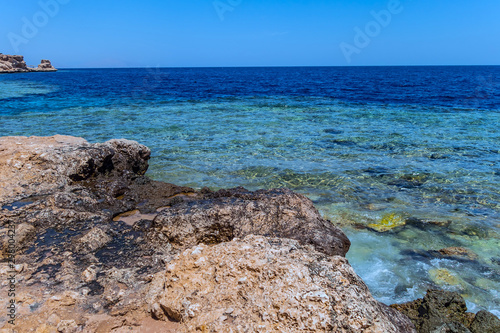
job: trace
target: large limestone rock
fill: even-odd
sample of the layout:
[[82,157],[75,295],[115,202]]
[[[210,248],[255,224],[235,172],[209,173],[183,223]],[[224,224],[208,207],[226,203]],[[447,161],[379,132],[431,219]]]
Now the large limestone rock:
[[343,257],[326,255],[318,252],[310,245],[304,246],[294,240],[250,235],[244,238],[212,246],[200,245],[184,251],[168,264],[166,272],[158,273],[151,285],[148,297],[150,309],[157,318],[181,322],[183,332],[298,332],[302,331],[327,332],[414,332],[413,326],[408,319],[396,311],[374,300],[366,286]]
[[[16,272],[17,332],[41,331],[117,332],[175,332],[217,317],[226,316],[223,326],[234,320],[243,327],[256,327],[254,322],[281,327],[292,325],[288,331],[308,326],[320,329],[331,327],[346,331],[411,330],[402,316],[372,299],[368,290],[343,257],[349,246],[349,241],[342,232],[320,216],[309,199],[285,189],[251,192],[241,188],[215,192],[205,189],[201,191],[151,180],[144,176],[150,156],[148,147],[124,139],[92,144],[80,138],[56,135],[52,137],[0,137],[0,282],[0,295],[8,295],[7,279],[13,268]],[[189,289],[198,283],[204,287],[197,292],[211,300],[213,311],[201,300],[206,318],[197,313],[191,318],[190,297],[197,301],[196,291]],[[167,279],[176,291],[171,304],[164,300],[171,290],[163,286]],[[10,267],[11,239],[15,240],[15,266]],[[234,316],[244,306],[260,311]],[[13,329],[4,316],[0,316],[0,328]],[[178,282],[171,273],[172,267],[185,267],[186,271],[177,271]],[[226,290],[240,288],[246,293],[230,295]],[[182,322],[153,319],[149,306],[157,318],[176,319]],[[199,258],[193,261],[199,251],[204,253],[205,263]],[[178,253],[189,254],[173,260],[174,266],[168,266]],[[207,273],[207,281],[194,282]]]
[[[164,264],[172,255],[169,244],[149,229],[146,219],[132,226],[113,218],[134,209],[153,211],[168,204],[172,197],[182,201],[183,193],[194,193],[193,189],[152,181],[143,176],[147,169],[150,152],[148,148],[135,142],[126,140],[112,140],[104,143],[92,144],[81,138],[56,135],[52,137],[0,137],[0,260],[0,281],[7,281],[11,268],[8,261],[11,257],[10,239],[15,240],[15,259],[18,317],[15,328],[18,332],[28,332],[48,322],[52,314],[62,320],[75,320],[79,331],[84,327],[90,332],[109,332],[113,327],[132,332],[128,327],[156,327],[154,331],[166,331],[176,325],[168,323],[153,323],[150,314],[141,308],[143,293],[151,275],[165,268]],[[6,316],[0,316],[0,327],[14,328],[6,322]],[[0,283],[0,294],[8,295],[8,284]],[[68,292],[74,295],[71,302],[64,301]],[[59,322],[54,322],[50,329],[56,329]]]
[[338,255],[345,256],[350,246],[350,242],[343,232],[329,221],[322,218],[310,199],[286,189],[262,190],[254,192],[247,191],[243,187],[229,190],[222,190],[207,196],[202,200],[186,202],[174,206],[167,210],[162,211],[153,223],[155,228],[162,232],[174,246],[186,247],[195,245],[199,243],[214,244],[231,240],[235,237],[241,238],[252,234],[276,237],[296,239],[303,244],[312,244],[315,249],[328,255]]
[[52,137],[0,137],[0,204],[25,197],[36,195],[42,195],[61,190],[72,182],[86,180],[99,175],[107,175],[108,179],[130,181],[131,177],[145,173],[148,166],[147,162],[150,156],[150,149],[128,140],[112,140],[102,144],[90,144],[81,138],[57,135]]

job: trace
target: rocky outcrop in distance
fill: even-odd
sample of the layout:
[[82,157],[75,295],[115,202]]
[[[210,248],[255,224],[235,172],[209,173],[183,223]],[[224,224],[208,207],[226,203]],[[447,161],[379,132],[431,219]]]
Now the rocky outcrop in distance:
[[416,332],[412,322],[399,312],[375,300],[344,257],[350,244],[344,233],[332,223],[322,218],[308,198],[286,189],[261,190],[252,192],[242,188],[213,191],[207,188],[199,190],[149,179],[145,176],[151,153],[147,147],[125,139],[92,144],[81,138],[57,135],[52,137],[0,137],[0,293],[2,302],[9,302],[9,277],[15,275],[16,322],[12,326],[5,316],[0,316],[0,327],[10,332],[38,331],[43,332],[223,332],[298,332],[302,331],[333,332]]
[[24,61],[24,57],[20,55],[5,55],[0,52],[0,73],[14,73],[37,72],[54,72],[58,70],[53,67],[49,60],[41,60],[41,62],[37,68],[32,68],[27,66],[26,62]]

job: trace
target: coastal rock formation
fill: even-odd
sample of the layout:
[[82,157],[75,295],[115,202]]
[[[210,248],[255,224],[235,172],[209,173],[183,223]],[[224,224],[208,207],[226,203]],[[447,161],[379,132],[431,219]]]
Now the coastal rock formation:
[[[339,331],[394,332],[412,332],[412,325],[408,319],[373,299],[368,290],[343,257],[349,246],[349,241],[341,230],[322,218],[309,199],[285,189],[251,192],[241,188],[213,192],[208,189],[196,190],[148,179],[145,175],[151,153],[147,147],[124,139],[92,144],[83,139],[65,136],[47,137],[0,137],[0,232],[1,238],[0,293],[7,296],[10,287],[7,276],[15,275],[16,326],[0,315],[0,328],[15,329],[20,332],[35,330],[69,332],[168,332],[185,331],[205,318],[212,320],[227,302],[235,309],[224,308],[226,321],[206,324],[212,327],[251,327],[255,320],[264,320],[264,325],[275,325],[275,318],[293,326],[288,331],[299,331],[308,324],[320,329],[338,327]],[[191,317],[183,311],[188,301],[202,295],[212,302],[213,311],[199,300],[206,317]],[[235,316],[245,305],[267,311],[269,317],[257,319],[254,313]],[[196,294],[194,287],[201,276],[209,272],[215,273]],[[233,288],[234,294],[228,296],[222,285]],[[174,292],[164,285],[167,280],[172,284]],[[246,294],[235,293],[241,286]],[[181,285],[190,286],[183,291]],[[204,263],[198,253],[203,253]],[[2,302],[10,301],[2,296]]]
[[25,61],[23,56],[19,55],[5,55],[0,53],[0,73],[12,73],[35,72],[53,72],[58,70],[53,67],[49,60],[42,60],[40,65],[36,68],[32,68],[28,67]]
[[241,238],[251,234],[294,239],[303,244],[312,244],[315,249],[328,255],[336,255],[345,256],[350,246],[350,242],[342,231],[329,221],[322,219],[312,202],[305,197],[286,189],[262,190],[254,192],[247,191],[243,188],[228,190],[222,190],[206,196],[203,200],[187,202],[173,206],[169,209],[163,210],[153,222],[153,227],[163,233],[174,246],[182,247],[193,246],[200,243],[209,244],[215,244],[231,240],[236,237]]
[[[322,218],[309,199],[286,189],[263,190],[252,192],[239,188],[213,192],[206,188],[199,190],[151,180],[144,176],[151,153],[147,147],[125,139],[92,144],[80,138],[56,135],[52,137],[2,137],[0,143],[0,293],[6,296],[11,285],[7,277],[15,275],[16,326],[7,323],[8,318],[0,315],[0,328],[44,332],[122,332],[235,331],[273,331],[414,332],[413,325],[405,316],[373,299],[368,289],[343,257],[349,248],[349,241],[340,229]],[[392,306],[411,318],[420,332],[430,332],[436,329],[461,332],[497,332],[498,318],[482,310],[476,315],[465,313],[465,303],[456,296],[445,295],[442,300],[432,295],[412,303]],[[461,248],[448,248],[438,251],[443,256],[470,257],[474,254]]]
[[56,71],[58,70],[54,68],[49,60],[41,60],[41,62],[38,66],[37,70],[40,71]]
[[414,328],[406,317],[373,299],[367,287],[355,273],[344,257],[330,256],[315,251],[313,246],[303,245],[294,240],[250,235],[244,238],[211,246],[201,244],[178,255],[168,264],[166,272],[156,274],[147,297],[151,311],[157,318],[182,322],[181,330],[187,332],[291,332],[302,331],[325,332],[414,332]]
[[404,314],[412,320],[419,333],[449,332],[452,333],[489,333],[500,332],[500,320],[492,314],[483,310],[475,314],[467,312],[467,307],[465,301],[459,294],[455,292],[436,290],[429,290],[423,299],[418,299],[414,301],[402,304],[395,304],[390,306]]
[[28,71],[28,69],[25,60],[24,62],[24,57],[19,55],[5,55],[0,53],[0,72],[23,72]]

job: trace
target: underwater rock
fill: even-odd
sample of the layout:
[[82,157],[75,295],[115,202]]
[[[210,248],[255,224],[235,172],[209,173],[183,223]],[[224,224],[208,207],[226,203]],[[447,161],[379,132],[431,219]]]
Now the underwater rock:
[[165,272],[156,274],[149,293],[149,307],[156,317],[165,320],[174,320],[181,323],[181,331],[232,332],[242,331],[277,332],[297,332],[301,331],[332,332],[414,332],[413,326],[408,318],[373,299],[367,287],[354,272],[345,258],[338,256],[328,256],[294,240],[251,235],[244,238],[211,246],[200,244],[179,254],[168,264]]
[[427,182],[429,175],[425,173],[413,173],[411,174],[406,174],[398,176],[397,177],[396,179],[391,180],[387,182],[388,185],[392,185],[397,187],[400,188],[409,189],[416,188],[421,186]]
[[437,268],[429,270],[429,276],[431,280],[436,284],[441,287],[451,287],[460,290],[465,290],[466,282],[462,280],[459,276],[444,268]]
[[394,304],[390,306],[406,315],[414,323],[418,333],[445,332],[470,332],[474,333],[493,332],[498,332],[499,320],[496,316],[486,311],[480,311],[477,315],[467,312],[467,307],[465,301],[458,293],[454,292],[439,290],[428,290],[424,298],[402,304]]
[[385,214],[380,220],[375,223],[368,224],[368,228],[378,232],[384,232],[389,231],[397,227],[400,227],[405,225],[406,224],[405,220],[401,215],[394,213],[388,213],[390,214]]
[[484,239],[489,237],[488,231],[483,228],[479,226],[469,226],[467,227],[461,231],[463,234],[468,236],[471,238],[479,238]]
[[440,227],[445,228],[449,227],[452,222],[451,220],[443,221],[428,220],[424,220],[414,217],[410,217],[406,219],[405,224],[410,225],[422,230],[426,230],[430,227]]
[[438,250],[417,250],[408,249],[400,252],[403,255],[418,259],[419,260],[426,259],[430,260],[435,258],[442,259],[448,259],[463,262],[471,262],[475,261],[479,258],[477,254],[468,249],[461,247],[449,247]]
[[330,128],[328,129],[324,129],[323,131],[324,133],[337,135],[338,134],[342,134],[343,132],[344,131],[333,128]]
[[478,255],[471,251],[471,250],[461,247],[447,247],[449,248],[444,248],[437,251],[442,257],[445,257],[453,259],[466,260],[474,260],[478,259]]

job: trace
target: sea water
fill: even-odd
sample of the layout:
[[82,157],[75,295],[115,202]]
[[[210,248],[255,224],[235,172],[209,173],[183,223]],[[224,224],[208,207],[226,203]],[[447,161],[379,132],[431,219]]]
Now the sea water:
[[[58,134],[81,136],[93,143],[119,137],[135,140],[153,149],[148,176],[155,179],[196,188],[207,186],[213,189],[241,186],[251,189],[285,187],[309,196],[323,216],[342,227],[352,242],[347,258],[377,299],[388,304],[407,301],[423,295],[428,288],[436,287],[459,292],[467,301],[470,310],[486,309],[500,316],[500,67],[301,67],[279,68],[172,68],[60,70],[56,73],[33,73],[0,76],[0,135],[44,136]],[[470,251],[469,258],[440,256],[437,251],[449,247],[463,247]]]

